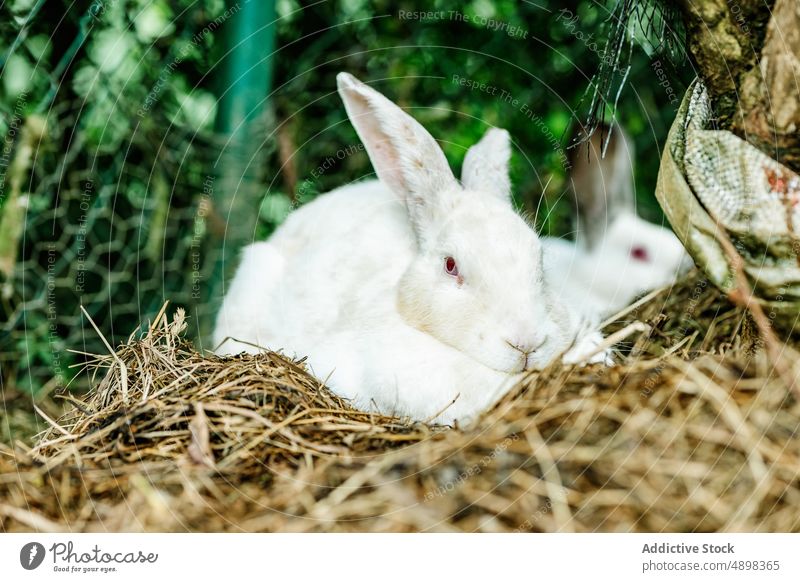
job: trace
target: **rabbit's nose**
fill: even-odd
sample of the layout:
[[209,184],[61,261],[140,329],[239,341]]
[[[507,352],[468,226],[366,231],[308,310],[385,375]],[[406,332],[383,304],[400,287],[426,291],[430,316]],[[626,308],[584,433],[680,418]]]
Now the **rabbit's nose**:
[[505,341],[509,346],[527,356],[542,347],[547,342],[547,336],[540,339],[536,338],[514,338]]

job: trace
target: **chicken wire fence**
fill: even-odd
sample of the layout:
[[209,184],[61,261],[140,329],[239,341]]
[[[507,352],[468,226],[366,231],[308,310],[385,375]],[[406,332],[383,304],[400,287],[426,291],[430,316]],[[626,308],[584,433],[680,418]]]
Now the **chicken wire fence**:
[[[157,136],[148,131],[136,132],[120,149],[90,152],[81,147],[80,136],[72,136],[85,112],[78,103],[49,114],[45,132],[35,148],[16,147],[16,156],[34,154],[23,182],[30,187],[15,200],[6,200],[7,207],[15,203],[21,209],[17,260],[3,276],[2,291],[3,326],[0,350],[4,379],[10,384],[35,390],[51,381],[62,387],[74,373],[67,368],[81,359],[69,349],[95,353],[105,351],[101,337],[94,331],[80,308],[84,309],[112,346],[125,339],[140,323],[152,318],[166,301],[186,307],[196,323],[208,318],[210,308],[203,284],[220,248],[208,244],[206,224],[209,191],[215,178],[208,173],[215,151],[200,138],[187,142],[179,132]],[[24,134],[43,119],[34,117],[25,120],[21,139],[31,139]]]
[[[189,2],[180,23],[186,28],[146,44],[148,30],[133,29],[129,15],[135,2],[94,2],[75,23],[76,36],[59,40],[53,31],[55,15],[40,11],[42,2],[24,4],[0,23],[1,36],[11,46],[1,46],[0,193],[0,376],[3,386],[38,392],[87,382],[86,374],[77,374],[86,353],[104,353],[129,337],[133,330],[153,319],[168,299],[171,309],[182,306],[190,316],[190,338],[203,340],[216,308],[225,223],[212,201],[221,188],[220,155],[229,145],[213,131],[215,100],[211,92],[189,84],[209,68],[212,34],[227,12],[222,1],[199,6]],[[15,77],[26,79],[23,89],[13,86]]]

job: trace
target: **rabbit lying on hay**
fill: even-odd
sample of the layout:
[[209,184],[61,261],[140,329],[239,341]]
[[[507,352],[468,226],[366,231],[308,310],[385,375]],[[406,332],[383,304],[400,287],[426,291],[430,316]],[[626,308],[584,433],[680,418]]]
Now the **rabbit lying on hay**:
[[470,420],[514,386],[526,371],[542,368],[562,357],[566,363],[609,362],[609,351],[598,348],[603,336],[586,325],[588,315],[552,288],[553,272],[545,273],[542,242],[533,229],[513,210],[508,173],[510,148],[508,132],[492,128],[467,154],[459,184],[434,138],[417,122],[381,94],[344,72],[336,80],[349,117],[365,146],[379,179],[348,185],[324,195],[294,212],[269,240],[248,246],[218,316],[214,339],[220,354],[278,349],[307,358],[312,372],[359,408],[447,423]]

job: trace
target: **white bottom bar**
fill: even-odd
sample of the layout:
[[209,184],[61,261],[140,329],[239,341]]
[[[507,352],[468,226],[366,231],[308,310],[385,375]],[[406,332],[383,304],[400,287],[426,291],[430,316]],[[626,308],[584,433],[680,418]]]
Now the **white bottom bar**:
[[215,580],[223,582],[254,580],[401,581],[448,579],[473,580],[539,580],[551,576],[560,581],[587,580],[733,580],[800,581],[800,534],[424,534],[73,534],[0,534],[0,571],[2,580],[56,580],[89,578],[120,581],[167,580]]

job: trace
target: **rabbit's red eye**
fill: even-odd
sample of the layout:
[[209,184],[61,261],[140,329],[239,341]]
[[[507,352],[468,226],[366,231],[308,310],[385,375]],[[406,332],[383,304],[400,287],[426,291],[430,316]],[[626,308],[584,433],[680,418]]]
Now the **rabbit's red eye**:
[[455,277],[459,277],[459,273],[457,264],[454,258],[449,256],[444,258],[444,265],[446,273],[451,276]]
[[645,262],[649,261],[649,254],[646,248],[641,246],[634,246],[630,252],[631,257],[635,260]]

